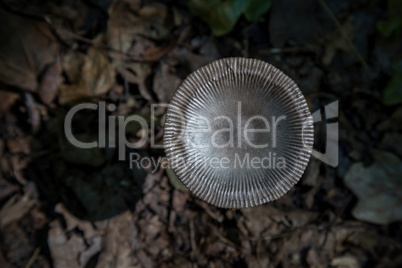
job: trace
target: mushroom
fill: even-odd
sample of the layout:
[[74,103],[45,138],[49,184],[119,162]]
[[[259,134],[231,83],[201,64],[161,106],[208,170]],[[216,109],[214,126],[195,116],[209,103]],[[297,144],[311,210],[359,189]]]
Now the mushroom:
[[164,130],[164,147],[171,167],[186,187],[196,196],[217,207],[230,208],[240,208],[256,206],[279,198],[291,189],[301,177],[308,163],[312,151],[313,139],[313,120],[305,99],[295,82],[275,67],[260,60],[244,58],[225,58],[213,62],[191,73],[176,91],[168,108]]

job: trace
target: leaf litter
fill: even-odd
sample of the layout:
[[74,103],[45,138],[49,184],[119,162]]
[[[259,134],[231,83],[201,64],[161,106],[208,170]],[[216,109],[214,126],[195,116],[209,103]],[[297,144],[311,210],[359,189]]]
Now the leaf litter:
[[[88,5],[89,1],[74,5],[68,0],[57,6],[46,0],[41,8],[32,3],[23,8],[22,1],[7,4],[10,9],[0,9],[3,19],[9,18],[15,36],[2,23],[1,34],[11,37],[0,45],[1,69],[5,71],[0,75],[1,101],[2,121],[0,148],[0,266],[57,267],[233,267],[359,267],[363,266],[396,267],[402,263],[399,253],[401,249],[400,202],[400,151],[394,146],[400,139],[400,109],[396,99],[386,99],[385,104],[395,104],[384,108],[381,98],[395,93],[392,65],[377,73],[377,79],[371,80],[332,21],[316,2],[302,5],[296,1],[266,2],[261,9],[243,7],[231,15],[233,20],[215,33],[234,27],[234,31],[220,37],[211,36],[211,25],[203,24],[190,13],[187,6],[160,1],[123,1]],[[116,149],[109,144],[104,148],[81,150],[70,145],[63,133],[63,120],[67,111],[76,103],[104,101],[117,107],[106,116],[143,115],[156,125],[155,136],[161,141],[165,109],[160,109],[150,117],[151,104],[169,102],[175,89],[190,72],[218,58],[245,54],[268,61],[291,75],[306,93],[311,109],[323,106],[336,97],[343,107],[340,117],[340,165],[333,169],[313,158],[302,180],[285,197],[264,206],[238,210],[226,210],[213,207],[191,195],[172,172],[161,167],[137,168],[117,159]],[[372,9],[381,10],[375,3],[341,3],[328,5],[342,22],[343,31],[351,37],[359,51],[368,51],[374,65],[382,66],[397,53],[387,51],[383,42],[369,43],[377,32],[373,27],[360,32],[362,20],[373,26],[382,17],[372,14]],[[99,130],[97,112],[84,111],[73,120],[74,132],[81,141],[96,141]],[[163,151],[150,149],[148,144],[144,147],[126,152],[163,161]],[[127,126],[126,138],[136,140],[150,132],[134,124]],[[30,105],[19,96],[29,94]],[[368,150],[367,146],[387,151]],[[269,36],[272,47],[263,36]],[[322,146],[320,137],[316,146]],[[284,14],[293,20],[283,19]],[[367,21],[367,14],[373,17]]]

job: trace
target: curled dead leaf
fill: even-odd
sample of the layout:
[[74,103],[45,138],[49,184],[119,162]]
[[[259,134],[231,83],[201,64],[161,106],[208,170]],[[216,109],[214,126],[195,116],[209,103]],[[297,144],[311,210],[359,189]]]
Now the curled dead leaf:
[[61,85],[60,91],[59,102],[63,104],[76,101],[95,96],[106,94],[111,89],[115,82],[115,71],[114,67],[110,62],[105,52],[96,48],[90,48],[86,56],[78,52],[70,52],[65,55],[63,66],[71,85]]
[[[60,77],[60,72],[57,65],[52,65],[57,62],[57,56],[59,52],[59,46],[49,27],[45,22],[18,15],[10,12],[0,7],[0,35],[3,41],[0,44],[0,82],[21,89],[35,92],[41,89],[40,95],[46,104],[54,97],[57,91],[57,83],[51,83],[50,80],[58,81]],[[39,81],[41,74],[45,74],[42,80],[42,87]],[[51,72],[51,78],[46,76],[47,71]],[[48,70],[45,70],[47,66],[50,66]],[[57,68],[52,70],[52,66]]]

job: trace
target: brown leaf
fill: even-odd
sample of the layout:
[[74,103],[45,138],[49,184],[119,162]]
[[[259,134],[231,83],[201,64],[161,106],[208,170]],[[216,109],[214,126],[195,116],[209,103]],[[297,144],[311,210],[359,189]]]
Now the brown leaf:
[[[116,1],[109,7],[109,16],[107,34],[107,39],[110,47],[117,51],[125,53],[130,49],[136,36],[139,35],[155,40],[162,40],[167,38],[173,23],[169,21],[167,5],[155,2],[141,7],[141,1],[137,0],[134,1],[124,0],[122,1]],[[116,57],[121,56],[117,54]]]
[[0,107],[0,117],[7,111],[8,111],[13,104],[18,100],[19,96],[19,94],[11,92],[2,91],[1,87],[0,89],[0,100],[1,98]]
[[48,104],[52,102],[56,96],[59,87],[62,81],[62,77],[61,76],[62,72],[62,68],[60,63],[58,59],[55,63],[50,64],[46,66],[44,71],[42,75],[41,76],[38,89],[38,93],[42,101],[46,104]]
[[32,183],[26,186],[24,190],[25,192],[23,196],[15,195],[1,208],[0,213],[0,228],[1,228],[11,223],[20,219],[29,212],[29,211],[37,202],[36,189]]
[[82,70],[83,74],[82,81],[89,90],[90,94],[95,96],[104,94],[108,92],[114,84],[115,80],[115,74],[113,65],[109,61],[107,55],[102,51],[98,49],[92,48],[89,50]]
[[90,48],[87,55],[84,55],[79,52],[69,52],[64,58],[63,68],[65,69],[67,76],[71,85],[62,85],[60,88],[59,102],[63,104],[81,100],[95,96],[106,94],[113,86],[115,82],[115,71],[114,66],[110,63],[108,58],[104,52],[95,48]]
[[85,61],[86,55],[80,52],[73,50],[68,50],[63,57],[62,62],[62,66],[67,78],[67,82],[71,84],[77,84],[81,81],[82,73],[82,66],[84,65]]
[[87,88],[85,86],[79,85],[61,85],[60,88],[60,93],[58,99],[60,103],[62,105],[75,102],[84,100],[89,98],[90,95]]
[[23,139],[11,139],[7,140],[7,147],[12,155],[9,158],[9,162],[11,163],[14,176],[21,184],[25,185],[27,182],[23,173],[23,170],[28,166],[29,160],[28,156],[30,152],[30,144],[32,138],[28,137]]
[[125,0],[113,2],[109,9],[109,17],[106,38],[109,46],[112,50],[110,54],[119,72],[125,80],[137,84],[141,95],[150,102],[155,102],[145,85],[145,80],[151,72],[150,65],[132,63],[133,60],[150,61],[158,60],[173,48],[174,42],[167,42],[167,44],[160,47],[156,46],[154,42],[149,40],[165,40],[169,38],[173,23],[169,15],[167,6],[161,3],[157,3],[153,2],[142,6],[140,0],[132,1]]
[[13,184],[10,183],[3,178],[1,174],[0,175],[0,203],[4,199],[17,191],[18,191],[19,187],[17,185]]
[[17,154],[19,153],[26,154],[26,155],[30,153],[30,143],[31,139],[28,137],[29,138],[21,139],[8,139],[7,142],[7,147],[12,154]]
[[151,241],[162,231],[163,225],[158,216],[154,215],[149,219],[140,219],[138,224],[139,224],[141,230],[141,234],[143,234],[146,240],[146,242],[150,242]]
[[[267,206],[258,206],[258,207],[243,209],[241,211],[244,215],[246,219],[246,225],[253,237],[257,238],[262,236],[266,231],[271,235],[276,235],[278,231],[275,222],[275,218],[281,215],[277,209]],[[269,215],[269,217],[261,217],[261,215]]]
[[80,236],[75,233],[73,233],[67,238],[65,231],[58,220],[54,220],[54,221],[50,223],[50,229],[48,235],[48,242],[50,253],[52,257],[54,266],[62,268],[77,268],[84,267],[84,264],[79,262],[79,256],[81,252],[85,250],[85,245],[84,240]]
[[25,90],[36,91],[38,87],[37,77],[41,74],[46,66],[55,62],[59,50],[58,45],[48,25],[44,22],[17,15],[0,8],[0,35],[3,41],[0,44],[0,81],[5,84],[11,85]]
[[151,257],[146,254],[145,251],[142,250],[137,253],[137,257],[144,268],[145,267],[155,267],[155,263],[154,262],[151,258]]
[[173,208],[174,208],[177,213],[183,213],[185,209],[187,201],[188,200],[190,196],[189,191],[183,192],[178,190],[174,190],[172,201]]
[[64,218],[66,222],[66,231],[71,231],[75,229],[76,228],[80,229],[83,233],[85,237],[85,239],[89,242],[95,237],[99,236],[98,233],[93,226],[89,221],[82,220],[78,218],[73,215],[67,210],[63,204],[60,203],[55,206],[55,211],[63,215]]
[[34,246],[33,246],[28,234],[26,232],[23,227],[16,222],[14,222],[0,229],[2,238],[1,243],[1,248],[4,254],[4,256],[13,267],[23,267],[26,265],[34,250]]
[[165,103],[169,103],[174,93],[181,83],[183,81],[175,75],[175,71],[170,64],[162,60],[159,66],[154,77],[153,90],[157,95],[160,102]]
[[145,38],[141,36],[135,36],[132,47],[128,51],[129,59],[132,60],[146,62],[158,61],[174,48],[177,40],[173,39],[173,40],[165,44],[158,46],[152,41]]
[[101,268],[105,267],[132,267],[135,262],[135,258],[132,253],[133,247],[138,243],[135,239],[137,231],[134,225],[134,220],[131,212],[127,211],[127,212],[96,224],[98,228],[104,233],[103,240],[104,238],[103,249],[99,257],[98,263],[97,267]]

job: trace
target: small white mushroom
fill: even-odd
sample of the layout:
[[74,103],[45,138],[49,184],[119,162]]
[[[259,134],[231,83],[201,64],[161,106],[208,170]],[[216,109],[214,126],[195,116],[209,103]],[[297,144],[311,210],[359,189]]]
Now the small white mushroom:
[[197,70],[189,75],[175,93],[167,113],[164,136],[164,147],[171,166],[178,177],[189,190],[198,197],[215,206],[229,208],[241,208],[259,205],[277,199],[291,189],[302,176],[310,158],[313,142],[313,120],[304,97],[293,80],[273,66],[260,60],[243,58],[225,58],[211,63]]

